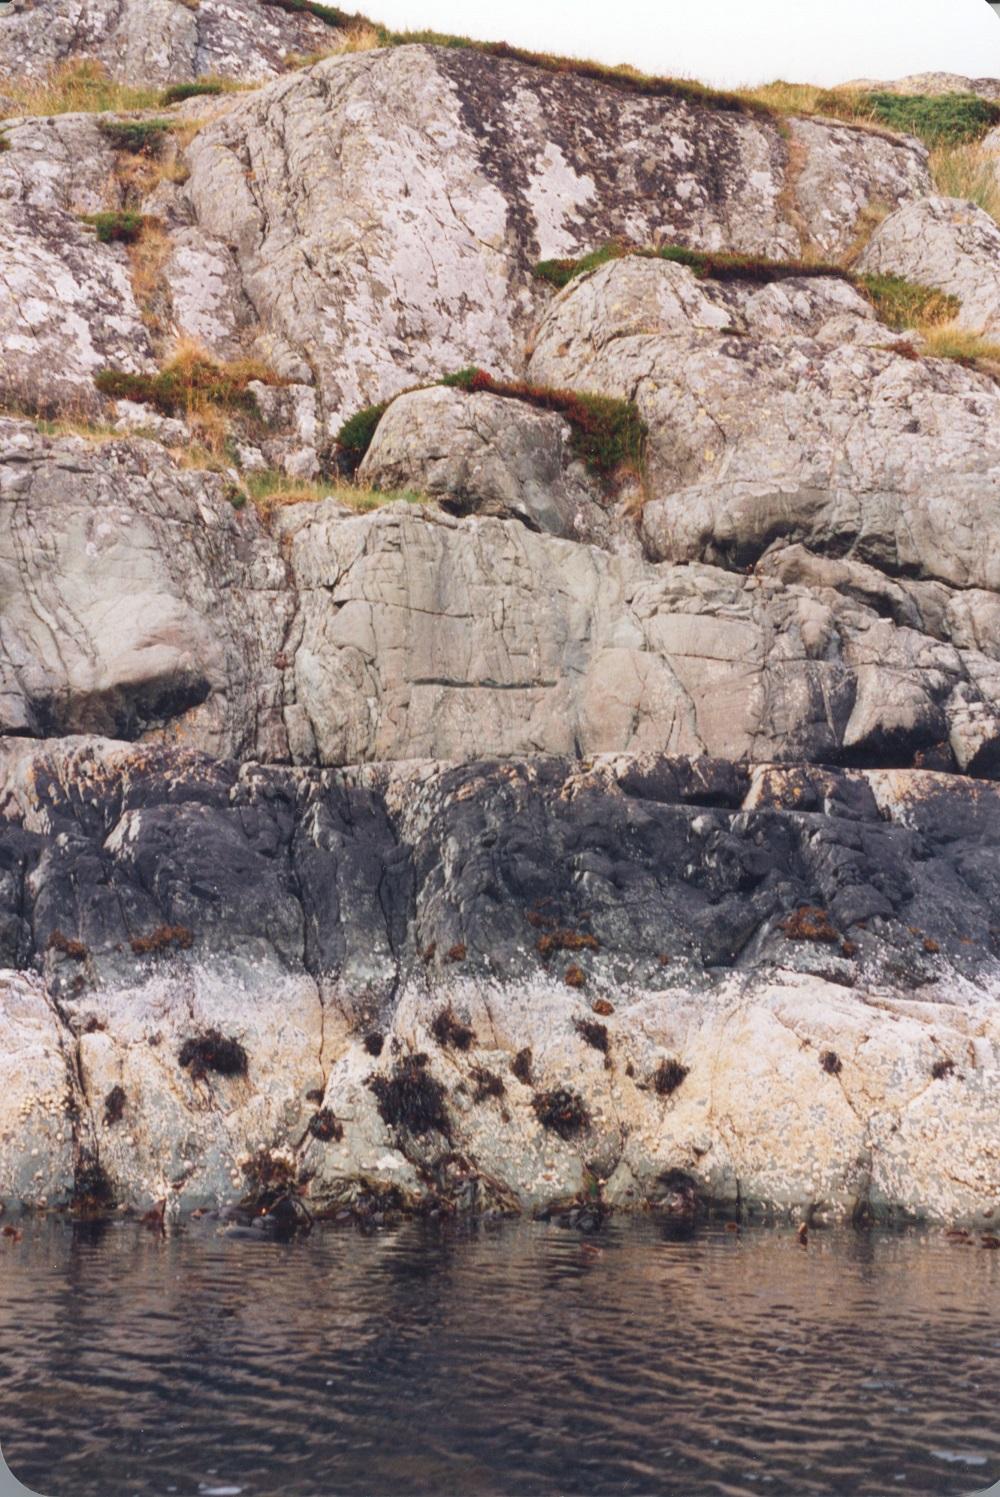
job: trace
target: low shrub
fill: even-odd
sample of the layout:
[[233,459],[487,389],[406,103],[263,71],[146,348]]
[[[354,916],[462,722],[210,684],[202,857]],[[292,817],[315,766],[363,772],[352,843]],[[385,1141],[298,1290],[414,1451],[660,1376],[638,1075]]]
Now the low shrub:
[[82,220],[95,228],[98,240],[103,243],[121,242],[127,244],[135,244],[142,236],[149,222],[153,222],[141,213],[130,211],[108,211],[91,214],[81,215]]
[[345,28],[350,24],[352,18],[335,8],[319,3],[315,0],[263,0],[263,3],[291,14],[309,14],[330,27]]
[[95,384],[100,392],[112,399],[125,399],[152,406],[163,415],[191,414],[207,407],[220,407],[227,410],[241,410],[254,416],[258,414],[256,403],[247,386],[254,381],[275,384],[281,383],[268,368],[250,359],[222,364],[195,350],[184,349],[156,374],[134,374],[111,368],[100,371],[95,377]]
[[127,154],[154,157],[159,156],[171,127],[170,121],[162,120],[100,120],[98,127],[113,149]]
[[211,80],[205,80],[171,85],[164,90],[160,97],[161,104],[167,106],[184,101],[193,97],[219,95],[226,91],[225,86],[221,81]]
[[339,450],[345,457],[348,470],[352,472],[359,467],[373,440],[376,429],[390,402],[388,401],[361,409],[343,423],[336,436],[336,443]]
[[513,399],[562,416],[572,428],[571,452],[593,472],[607,478],[621,468],[642,470],[647,429],[633,403],[609,397],[565,390],[556,390],[521,382],[497,381],[485,371],[472,367],[441,379],[441,384],[464,389],[471,393],[484,392]]

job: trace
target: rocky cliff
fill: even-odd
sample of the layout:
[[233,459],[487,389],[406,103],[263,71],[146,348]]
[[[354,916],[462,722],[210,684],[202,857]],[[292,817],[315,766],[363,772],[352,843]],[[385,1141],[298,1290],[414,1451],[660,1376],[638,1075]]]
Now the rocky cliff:
[[[855,120],[790,115],[683,85],[420,41],[361,49],[357,24],[313,4],[59,1],[51,26],[24,0],[0,27],[0,90],[80,61],[145,87],[217,77],[147,108],[7,113],[0,156],[0,1016],[0,1197],[28,1205],[186,1209],[237,1200],[363,1214],[407,1207],[588,1211],[713,1199],[757,1210],[989,1221],[1000,1208],[998,957],[1000,713],[1000,578],[992,549],[1000,473],[1000,395],[987,342],[1000,308],[1000,230],[981,208],[936,193],[923,143]],[[938,326],[982,344],[946,357]]]

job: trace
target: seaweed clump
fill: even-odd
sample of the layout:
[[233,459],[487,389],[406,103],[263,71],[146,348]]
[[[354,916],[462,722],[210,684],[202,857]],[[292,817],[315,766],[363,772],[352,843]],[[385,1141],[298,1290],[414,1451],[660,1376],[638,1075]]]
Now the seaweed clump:
[[330,1108],[323,1107],[314,1114],[308,1125],[308,1131],[311,1136],[323,1142],[338,1142],[342,1140],[344,1131],[342,1125]]
[[525,1047],[518,1052],[511,1064],[511,1071],[517,1080],[527,1086],[533,1086],[533,1054],[530,1047]]
[[459,1020],[450,1005],[440,1011],[432,1023],[431,1032],[439,1045],[456,1049],[463,1052],[468,1051],[475,1041],[475,1033],[470,1027]]
[[590,1126],[589,1113],[578,1094],[567,1088],[558,1088],[537,1094],[533,1101],[534,1110],[542,1126],[555,1133],[564,1140],[570,1140]]
[[505,1092],[505,1086],[502,1078],[486,1068],[476,1067],[471,1070],[470,1077],[475,1087],[473,1098],[474,1102],[480,1103],[492,1098],[503,1096]]
[[186,950],[193,945],[193,934],[189,928],[178,925],[173,926],[161,925],[147,935],[131,938],[130,945],[134,954],[141,955],[159,954],[173,947]]
[[594,1020],[577,1018],[574,1022],[574,1026],[579,1034],[586,1044],[606,1055],[609,1048],[609,1034],[606,1026]]
[[365,1035],[363,1042],[366,1052],[370,1055],[376,1058],[381,1055],[384,1045],[384,1035],[376,1031],[372,1031]]
[[779,923],[779,927],[789,939],[793,940],[835,944],[840,942],[840,936],[830,920],[828,913],[821,908],[810,906],[802,906]]
[[123,1088],[120,1084],[114,1086],[108,1093],[105,1099],[104,1120],[106,1125],[110,1126],[120,1122],[124,1114],[127,1097]]
[[82,961],[86,959],[88,954],[86,946],[82,943],[65,935],[61,930],[56,929],[50,934],[47,944],[47,949],[57,951],[73,960]]
[[96,1215],[112,1209],[115,1204],[114,1190],[109,1177],[97,1158],[89,1150],[81,1150],[75,1163],[73,1188],[70,1204],[73,1211],[82,1215]]
[[197,1036],[189,1037],[183,1044],[178,1057],[180,1067],[190,1070],[192,1080],[201,1080],[211,1071],[226,1077],[243,1076],[247,1074],[248,1060],[246,1050],[236,1038],[223,1036],[219,1030],[213,1028]]
[[652,1081],[653,1087],[657,1094],[663,1096],[669,1096],[680,1087],[689,1073],[689,1068],[673,1057],[663,1059],[653,1074]]
[[822,1068],[827,1074],[834,1075],[839,1075],[842,1070],[842,1063],[837,1053],[832,1050],[824,1050],[820,1056],[820,1064]]
[[422,1136],[435,1131],[447,1139],[451,1139],[451,1124],[444,1105],[445,1087],[428,1073],[428,1057],[424,1054],[415,1054],[405,1058],[395,1066],[390,1076],[371,1075],[366,1083],[375,1095],[380,1116],[389,1126],[405,1128],[411,1134]]

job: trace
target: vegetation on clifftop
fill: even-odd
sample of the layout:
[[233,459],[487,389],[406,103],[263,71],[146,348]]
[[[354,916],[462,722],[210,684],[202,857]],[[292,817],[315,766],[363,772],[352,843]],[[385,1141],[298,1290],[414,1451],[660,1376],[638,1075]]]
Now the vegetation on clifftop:
[[834,277],[847,282],[868,299],[882,322],[894,330],[939,325],[956,316],[960,308],[958,298],[897,276],[854,273],[840,265],[810,261],[773,261],[765,258],[693,250],[673,244],[650,250],[616,241],[577,259],[557,259],[540,262],[534,267],[534,275],[561,289],[578,277],[613,260],[628,256],[661,259],[688,267],[699,279],[766,284],[788,279]]
[[[522,402],[562,416],[572,428],[571,447],[574,456],[585,463],[594,474],[607,478],[623,470],[641,472],[647,430],[633,403],[603,396],[496,379],[484,370],[472,366],[440,378],[435,385],[462,389],[469,393],[488,393]],[[356,472],[369,448],[378,425],[391,400],[358,411],[342,425],[335,439],[346,469]],[[433,385],[414,386],[398,394],[408,394]]]

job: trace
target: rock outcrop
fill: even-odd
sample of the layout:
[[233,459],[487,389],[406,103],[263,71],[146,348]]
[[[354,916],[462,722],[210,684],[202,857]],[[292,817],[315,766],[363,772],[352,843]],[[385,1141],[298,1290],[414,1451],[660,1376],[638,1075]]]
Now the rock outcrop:
[[[933,357],[857,274],[767,260],[854,257],[876,206],[891,210],[858,264],[955,294],[964,327],[992,327],[1000,240],[979,211],[933,196],[924,147],[850,122],[777,119],[754,105],[421,43],[334,56],[245,91],[132,114],[7,121],[0,173],[0,1200],[85,1210],[297,1198],[312,1211],[389,1208],[556,1210],[717,1200],[764,1212],[995,1221],[1000,1204],[997,902],[1000,895],[1000,575],[996,560],[1000,395],[991,372]],[[339,33],[314,15],[261,0],[54,0],[20,4],[2,24],[10,68],[39,35],[32,71],[90,54],[129,82],[222,75],[260,81]],[[624,254],[552,292],[536,262],[582,256],[614,239]],[[624,253],[628,244],[743,253],[740,270]],[[441,375],[472,363],[493,374],[442,387]],[[358,445],[334,447],[340,422],[358,412]]]

